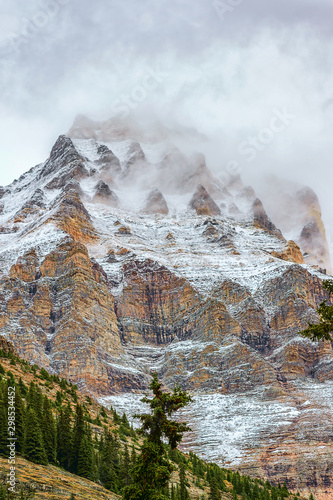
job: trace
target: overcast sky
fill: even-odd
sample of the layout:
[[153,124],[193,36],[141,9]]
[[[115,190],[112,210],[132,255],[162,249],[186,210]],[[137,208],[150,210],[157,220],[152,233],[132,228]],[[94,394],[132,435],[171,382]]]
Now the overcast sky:
[[78,113],[100,118],[108,118],[118,112],[128,109],[140,116],[153,116],[167,123],[174,121],[194,128],[212,138],[208,164],[217,172],[229,164],[241,165],[244,177],[259,177],[265,173],[273,172],[311,185],[319,194],[331,243],[333,239],[332,153],[333,99],[333,0],[166,0],[28,0],[0,0],[0,184],[6,185],[32,166],[45,160],[58,135],[67,131]]

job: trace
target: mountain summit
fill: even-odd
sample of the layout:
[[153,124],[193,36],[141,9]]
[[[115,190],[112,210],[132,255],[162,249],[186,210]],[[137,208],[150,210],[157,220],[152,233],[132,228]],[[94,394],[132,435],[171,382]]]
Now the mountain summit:
[[[332,486],[326,469],[332,461],[331,436],[332,411],[326,400],[333,376],[333,352],[329,343],[315,344],[298,336],[298,332],[317,319],[316,308],[326,296],[321,284],[330,265],[318,198],[309,188],[297,188],[297,195],[286,214],[282,209],[276,219],[271,206],[268,212],[252,188],[233,178],[226,186],[210,171],[202,153],[190,154],[181,148],[176,133],[162,127],[149,134],[137,126],[111,122],[97,123],[80,117],[67,135],[60,136],[52,149],[49,158],[0,191],[0,229],[1,297],[0,334],[12,342],[20,356],[68,379],[98,398],[114,397],[120,393],[134,393],[146,390],[152,370],[156,370],[166,386],[171,387],[176,383],[197,394],[198,407],[191,417],[197,428],[192,445],[215,461],[224,461],[275,481],[287,481],[289,488],[329,490]],[[227,438],[219,449],[219,433],[204,426],[208,400],[212,413],[233,402],[240,410],[229,424],[230,447]],[[246,411],[254,430],[252,434],[246,430],[244,415]],[[290,196],[290,189],[280,184],[281,198]],[[325,417],[325,426],[316,424]],[[245,427],[242,434],[239,418]]]

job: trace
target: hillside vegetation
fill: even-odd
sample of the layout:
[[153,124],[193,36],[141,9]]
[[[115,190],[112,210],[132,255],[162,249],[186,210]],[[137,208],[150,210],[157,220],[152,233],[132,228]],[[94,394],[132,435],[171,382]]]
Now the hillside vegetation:
[[[10,349],[0,349],[0,396],[1,400],[0,415],[0,479],[5,486],[9,469],[7,444],[9,395],[14,387],[16,453],[16,496],[12,495],[7,498],[66,499],[120,499],[124,488],[132,483],[132,469],[138,459],[142,444],[142,439],[129,423],[126,415],[118,415],[115,410],[102,407],[89,397],[81,393],[73,384],[21,359]],[[261,500],[300,499],[300,495],[293,495],[283,486],[274,487],[268,481],[254,480],[235,472],[204,462],[193,453],[185,454],[166,446],[166,458],[174,467],[168,487],[161,493],[172,500],[229,500]],[[1,486],[0,499],[8,497],[5,488]]]

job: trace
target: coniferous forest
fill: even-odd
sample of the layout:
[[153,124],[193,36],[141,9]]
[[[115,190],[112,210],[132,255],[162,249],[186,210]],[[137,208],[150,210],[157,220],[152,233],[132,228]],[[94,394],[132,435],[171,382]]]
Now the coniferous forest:
[[[299,495],[291,494],[285,485],[272,485],[267,481],[251,478],[203,461],[193,453],[185,454],[177,449],[184,433],[189,430],[187,425],[172,420],[172,413],[189,403],[192,398],[177,386],[171,394],[163,391],[155,373],[150,386],[153,396],[144,398],[151,411],[137,416],[141,423],[141,429],[135,430],[124,414],[120,415],[113,409],[108,410],[92,401],[90,397],[82,395],[73,384],[19,358],[12,353],[0,349],[0,402],[0,456],[8,460],[9,455],[8,442],[8,394],[14,393],[16,450],[17,455],[35,464],[45,466],[49,464],[101,485],[125,500],[220,500],[224,499],[243,500],[265,500],[300,499]],[[7,490],[5,471],[1,471],[0,499],[17,498],[23,499],[34,498],[38,492],[22,484],[15,495]],[[74,491],[69,498],[76,499]]]

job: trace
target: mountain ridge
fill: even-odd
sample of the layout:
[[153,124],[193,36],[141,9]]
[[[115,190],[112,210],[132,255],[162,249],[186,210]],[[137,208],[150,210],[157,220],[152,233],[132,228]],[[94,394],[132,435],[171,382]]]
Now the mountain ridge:
[[[167,387],[179,382],[187,390],[225,395],[242,394],[246,391],[262,391],[261,405],[274,400],[301,413],[305,435],[309,425],[327,411],[314,403],[312,413],[296,404],[308,382],[314,383],[319,397],[333,378],[333,348],[327,343],[315,344],[296,335],[311,321],[317,321],[316,307],[327,297],[321,283],[326,277],[323,256],[311,263],[306,259],[309,250],[286,238],[270,219],[253,189],[245,186],[237,176],[226,187],[210,172],[202,155],[187,155],[167,139],[143,143],[109,124],[92,137],[89,128],[59,137],[46,162],[35,167],[2,191],[0,225],[1,297],[0,334],[12,341],[21,356],[69,379],[98,399],[126,392],[141,392],[146,389],[152,368],[156,369]],[[312,465],[306,458],[303,479],[298,479],[294,455],[285,459],[293,472],[282,477],[295,487],[306,488]],[[275,422],[259,450],[274,463],[275,455],[266,444],[275,439],[279,423]],[[324,466],[319,451],[323,441],[330,450],[331,440],[326,428],[317,437],[318,471]],[[284,438],[297,446],[291,422]],[[281,471],[273,467],[269,477],[280,479]],[[145,210],[152,192],[158,201]],[[316,476],[317,485],[323,484],[319,471]],[[314,227],[314,239],[318,244],[318,235]]]

